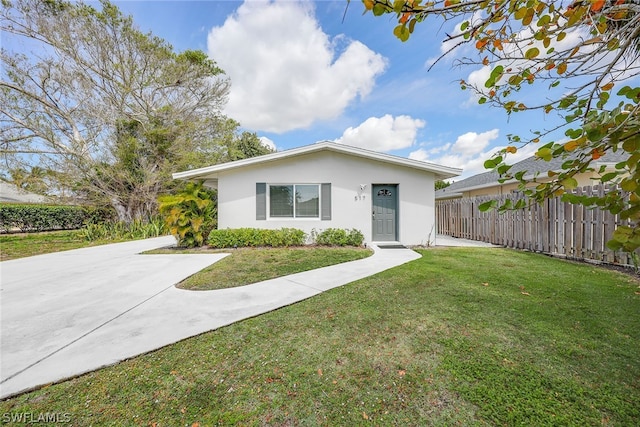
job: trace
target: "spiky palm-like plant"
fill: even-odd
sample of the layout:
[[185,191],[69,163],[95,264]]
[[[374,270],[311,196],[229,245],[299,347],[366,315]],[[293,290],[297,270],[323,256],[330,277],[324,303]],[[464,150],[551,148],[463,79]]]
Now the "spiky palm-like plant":
[[215,193],[207,189],[200,183],[190,182],[185,186],[184,190],[174,195],[161,196],[158,200],[160,213],[173,236],[178,240],[178,246],[191,248],[202,246],[211,230],[215,227],[217,220],[217,211],[215,203]]

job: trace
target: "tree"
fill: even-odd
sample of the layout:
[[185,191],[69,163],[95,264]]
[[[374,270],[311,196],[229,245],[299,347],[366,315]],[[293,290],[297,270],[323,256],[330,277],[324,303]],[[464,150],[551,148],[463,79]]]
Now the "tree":
[[[640,4],[635,0],[584,0],[564,1],[518,0],[450,0],[425,2],[421,0],[363,0],[365,11],[372,11],[374,15],[396,14],[398,23],[392,32],[402,41],[408,40],[417,25],[432,17],[458,22],[455,32],[444,39],[453,46],[445,55],[465,44],[472,44],[477,55],[458,60],[459,65],[480,65],[490,70],[487,80],[480,86],[461,80],[461,88],[475,92],[479,103],[497,106],[512,114],[541,109],[547,114],[557,114],[563,119],[557,128],[536,130],[530,137],[509,135],[510,145],[485,163],[486,168],[498,170],[502,180],[515,179],[520,182],[519,188],[534,201],[561,195],[565,201],[605,209],[628,221],[628,225],[619,225],[609,246],[617,250],[635,251],[640,245],[640,88],[631,86],[640,69]],[[624,151],[627,160],[616,165],[615,172],[599,170],[601,182],[619,185],[601,197],[576,196],[570,192],[578,186],[575,175],[593,169],[592,162],[609,152]],[[507,157],[525,144],[540,144],[535,156],[547,161],[559,157],[566,159],[560,172],[550,172],[548,177],[526,180],[524,171],[511,175]],[[541,141],[551,137],[563,130],[566,137],[556,142]],[[513,207],[506,203],[501,209]],[[544,93],[544,99],[535,94]],[[524,201],[514,207],[523,207]]]
[[262,144],[256,133],[254,133],[245,131],[235,139],[229,147],[229,161],[231,161],[268,154],[272,152],[270,148]]
[[47,191],[48,187],[46,182],[47,180],[48,171],[44,170],[36,165],[28,170],[24,168],[15,168],[8,171],[9,176],[5,180],[13,183],[16,187],[36,194],[47,195]]
[[101,11],[83,3],[60,0],[1,0],[0,20],[3,42],[0,58],[2,65],[0,85],[0,151],[6,163],[16,168],[26,165],[59,172],[58,176],[65,178],[63,184],[92,201],[110,203],[117,211],[121,220],[129,221],[147,216],[155,211],[157,194],[171,186],[170,171],[199,166],[218,159],[225,150],[220,141],[227,137],[233,142],[237,123],[219,114],[229,90],[229,81],[220,68],[201,51],[174,52],[170,45],[151,34],[145,34],[136,29],[131,18],[123,16],[117,8],[106,0],[101,0]]
[[450,186],[452,184],[449,182],[441,180],[437,180],[436,182],[435,180],[435,190],[438,190],[446,188]]

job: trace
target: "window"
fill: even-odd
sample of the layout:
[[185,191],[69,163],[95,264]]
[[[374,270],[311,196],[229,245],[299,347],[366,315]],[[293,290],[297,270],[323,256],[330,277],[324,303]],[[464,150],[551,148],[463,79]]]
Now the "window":
[[269,188],[269,198],[270,196],[269,212],[271,217],[293,217],[293,191],[294,186],[288,185],[271,185]]
[[331,183],[313,184],[279,184],[269,185],[264,182],[256,182],[256,220],[267,220],[268,216],[274,218],[318,218],[323,221],[330,221],[332,217]]
[[293,184],[291,185],[269,185],[269,213],[270,217],[297,218],[318,218],[320,215],[320,186],[316,184]]

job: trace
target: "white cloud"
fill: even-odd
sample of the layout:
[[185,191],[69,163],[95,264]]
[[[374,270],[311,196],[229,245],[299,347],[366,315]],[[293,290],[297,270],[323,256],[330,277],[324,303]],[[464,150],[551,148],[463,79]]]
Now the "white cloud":
[[[484,162],[490,158],[497,152],[507,146],[503,145],[497,145],[490,147],[491,143],[495,141],[499,135],[499,129],[494,129],[489,131],[480,133],[473,132],[469,132],[459,136],[454,144],[449,143],[442,146],[429,149],[421,148],[410,153],[408,157],[412,159],[434,163],[457,168],[463,168],[463,174],[457,180],[462,179],[479,173],[488,172],[484,167]],[[512,164],[531,156],[538,148],[538,144],[529,144],[519,148],[516,154],[510,154],[507,158],[507,163]]]
[[463,155],[474,155],[483,151],[491,141],[497,139],[499,135],[499,129],[494,129],[480,134],[473,132],[468,132],[458,137],[452,147],[452,151],[461,153]]
[[362,123],[356,128],[350,127],[346,129],[341,137],[335,140],[335,142],[353,146],[365,148],[377,151],[389,151],[411,147],[415,143],[418,130],[426,125],[425,120],[415,119],[409,116],[403,115],[394,117],[388,114],[382,117],[370,117]]
[[410,153],[408,157],[411,159],[423,161],[429,161],[429,159],[439,157],[436,155],[443,152],[447,152],[451,148],[452,144],[447,142],[446,144],[437,146],[429,149],[421,148]]
[[[468,77],[466,81],[469,86],[477,88],[481,90],[486,90],[486,94],[490,91],[484,87],[485,83],[488,79],[491,73],[492,67],[490,66],[483,66],[478,69],[471,72]],[[469,97],[463,106],[465,107],[469,107],[473,105],[477,105],[479,99],[481,95],[470,89],[469,90]]]
[[330,40],[317,22],[312,3],[292,1],[247,1],[239,7],[236,13],[228,17],[223,25],[212,29],[208,37],[209,54],[231,78],[232,86],[226,113],[247,128],[280,133],[310,126],[314,121],[334,118],[340,115],[347,106],[359,97],[365,97],[374,86],[375,78],[385,70],[386,59],[359,42],[347,40],[343,35]]
[[263,137],[259,137],[259,139],[262,145],[274,151],[276,150],[276,147],[274,142],[270,139],[266,137],[262,136]]
[[[466,156],[461,154],[451,153],[440,156],[429,156],[426,150],[422,149],[410,153],[409,158],[443,165],[463,169],[462,175],[454,180],[463,179],[480,173],[489,172],[484,167],[484,162],[489,159],[500,150],[507,146],[496,146],[472,156]],[[530,144],[520,148],[516,154],[509,154],[506,159],[508,164],[513,164],[533,155],[539,146],[535,144]]]
[[436,154],[445,151],[449,150],[452,144],[451,143],[447,143],[441,146],[437,147],[436,147],[430,150],[429,151],[430,154]]
[[409,154],[408,158],[421,161],[430,161],[430,156],[428,151],[423,148],[414,151]]

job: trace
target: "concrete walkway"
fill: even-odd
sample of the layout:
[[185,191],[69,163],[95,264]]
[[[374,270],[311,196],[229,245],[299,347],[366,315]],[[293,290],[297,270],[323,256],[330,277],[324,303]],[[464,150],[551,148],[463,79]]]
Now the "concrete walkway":
[[178,289],[173,285],[222,258],[226,254],[170,255],[138,255],[143,251],[174,244],[172,236],[153,239],[88,248],[1,262],[1,340],[0,399],[40,386],[82,374],[199,334],[300,301],[328,290],[420,258],[416,252],[406,249],[377,249],[371,257],[236,288],[210,291],[189,291]]
[[501,247],[489,243],[459,238],[443,235],[437,234],[435,241],[435,246],[460,247]]

